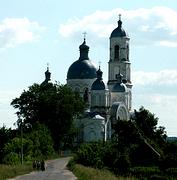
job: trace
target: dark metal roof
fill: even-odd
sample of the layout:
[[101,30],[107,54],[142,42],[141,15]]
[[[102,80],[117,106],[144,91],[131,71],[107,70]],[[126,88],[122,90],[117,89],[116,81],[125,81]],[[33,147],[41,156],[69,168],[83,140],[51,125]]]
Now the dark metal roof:
[[126,37],[127,35],[125,31],[122,27],[122,22],[119,18],[118,25],[118,27],[112,31],[110,38],[115,37]]
[[101,70],[99,65],[99,68],[97,72],[97,78],[92,85],[91,90],[105,90],[105,85],[102,79],[102,76],[103,72]]
[[114,85],[112,91],[113,92],[126,92],[127,89],[125,84],[121,83],[118,83]]
[[68,70],[67,77],[67,79],[92,79],[97,77],[96,71],[97,71],[96,67],[93,64],[89,59],[84,59],[86,60],[78,60],[73,63]]
[[99,80],[100,79],[96,79],[92,85],[91,90],[105,90],[105,86],[104,82]]
[[126,37],[126,33],[122,28],[118,28],[117,26],[117,28],[113,30],[110,37]]
[[96,72],[97,70],[93,63],[89,59],[88,54],[89,50],[89,46],[86,45],[86,41],[84,37],[84,41],[79,47],[80,51],[80,55],[79,60],[76,61],[69,67],[67,75],[67,79],[93,79],[97,77],[97,73]]

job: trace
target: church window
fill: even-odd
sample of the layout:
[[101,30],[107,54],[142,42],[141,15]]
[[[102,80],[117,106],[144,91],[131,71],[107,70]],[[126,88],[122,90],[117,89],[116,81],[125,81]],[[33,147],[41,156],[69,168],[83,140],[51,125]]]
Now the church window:
[[129,45],[127,45],[127,60],[129,60]]
[[114,49],[114,54],[115,60],[119,60],[119,46],[117,44]]
[[85,103],[88,103],[89,93],[88,88],[85,88],[84,94],[83,97]]

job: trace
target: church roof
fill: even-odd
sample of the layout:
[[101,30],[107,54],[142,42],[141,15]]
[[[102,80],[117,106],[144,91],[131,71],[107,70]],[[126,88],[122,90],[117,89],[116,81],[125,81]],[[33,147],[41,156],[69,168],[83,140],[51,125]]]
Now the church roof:
[[47,65],[47,71],[45,73],[45,79],[41,84],[41,85],[45,85],[49,83],[50,83],[51,79],[51,73],[49,71],[49,67]]
[[122,25],[121,16],[119,16],[118,27],[113,30],[111,34],[110,38],[115,37],[124,37],[128,36],[124,29],[123,30]]
[[91,79],[96,78],[97,74],[96,73],[97,69],[89,58],[88,56],[89,46],[86,45],[86,42],[84,37],[84,42],[79,46],[80,52],[80,56],[78,60],[76,61],[69,67],[67,75],[67,79]]
[[105,90],[105,85],[102,79],[102,75],[103,73],[100,68],[100,66],[97,72],[97,78],[93,83],[91,87],[91,90]]
[[117,76],[117,82],[113,87],[112,92],[126,92],[127,90],[126,86],[122,81],[122,79],[123,75],[119,73]]

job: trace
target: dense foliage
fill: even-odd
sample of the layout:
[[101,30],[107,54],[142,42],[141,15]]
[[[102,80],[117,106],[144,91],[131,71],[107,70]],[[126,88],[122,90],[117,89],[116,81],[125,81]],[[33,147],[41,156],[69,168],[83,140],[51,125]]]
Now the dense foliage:
[[71,148],[73,143],[74,136],[76,131],[73,125],[73,121],[74,117],[81,113],[84,109],[84,105],[83,101],[78,94],[75,94],[68,86],[49,83],[42,83],[41,85],[37,84],[34,84],[28,88],[28,90],[23,91],[20,97],[16,98],[12,100],[11,104],[17,111],[16,113],[18,118],[17,123],[17,129],[13,130],[5,127],[0,128],[0,163],[13,164],[19,164],[22,160],[26,161],[36,159],[43,159],[54,154],[54,150],[57,151],[62,147]]
[[87,144],[83,144],[77,151],[74,160],[78,163],[88,166],[99,168],[107,168],[117,174],[122,174],[133,175],[139,177],[154,177],[158,178],[166,176],[173,177],[176,172],[177,164],[176,158],[177,148],[177,144],[166,142],[166,133],[164,127],[157,127],[158,119],[149,111],[142,107],[138,110],[140,111],[135,111],[130,121],[119,121],[113,126],[114,132],[113,136],[111,140],[106,142],[95,142]]
[[28,90],[22,93],[19,98],[16,98],[12,101],[11,105],[18,110],[17,114],[19,119],[18,122],[19,127],[22,120],[23,122],[23,128],[27,130],[32,128],[38,122],[47,126],[51,132],[52,137],[54,141],[54,145],[56,150],[60,148],[62,143],[67,139],[71,140],[71,138],[67,138],[65,137],[69,135],[71,136],[73,132],[73,117],[79,114],[84,109],[84,104],[82,100],[79,95],[74,93],[70,88],[64,85],[62,85],[47,83],[49,84],[42,85],[34,84],[30,86]]
[[6,144],[9,141],[14,137],[16,136],[17,132],[16,130],[12,130],[11,128],[6,128],[4,125],[1,129],[0,127],[0,163],[2,163],[2,160],[4,156],[4,148]]
[[39,124],[36,124],[34,127],[33,131],[27,133],[22,137],[18,135],[7,142],[4,147],[3,152],[4,156],[2,159],[3,163],[8,164],[19,164],[21,161],[21,150],[23,144],[23,156],[25,161],[27,161],[38,158],[40,159],[45,158],[53,154],[54,152],[53,145],[53,141],[50,134],[49,130],[43,125]]

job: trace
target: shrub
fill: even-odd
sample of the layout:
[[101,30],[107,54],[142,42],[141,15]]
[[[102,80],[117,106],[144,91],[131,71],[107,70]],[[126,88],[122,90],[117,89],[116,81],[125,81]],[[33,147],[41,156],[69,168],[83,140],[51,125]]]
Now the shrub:
[[20,156],[16,153],[12,152],[8,154],[4,157],[3,162],[3,163],[11,165],[15,165],[20,163]]
[[177,168],[169,168],[167,169],[166,169],[165,173],[166,171],[166,175],[167,174],[170,176],[177,177]]
[[116,173],[124,174],[127,173],[130,167],[130,163],[131,164],[128,156],[126,155],[122,155],[117,159],[115,160],[114,165],[116,169],[115,170]]
[[135,176],[140,177],[147,177],[151,178],[149,177],[156,175],[160,175],[161,173],[161,172],[158,167],[133,167],[135,168],[130,168],[130,173]]
[[104,163],[103,162],[103,148],[102,143],[87,143],[89,144],[85,144],[81,145],[81,146],[76,153],[76,155],[75,159],[77,162],[78,163],[82,164],[86,166],[90,166],[98,168],[102,168]]

